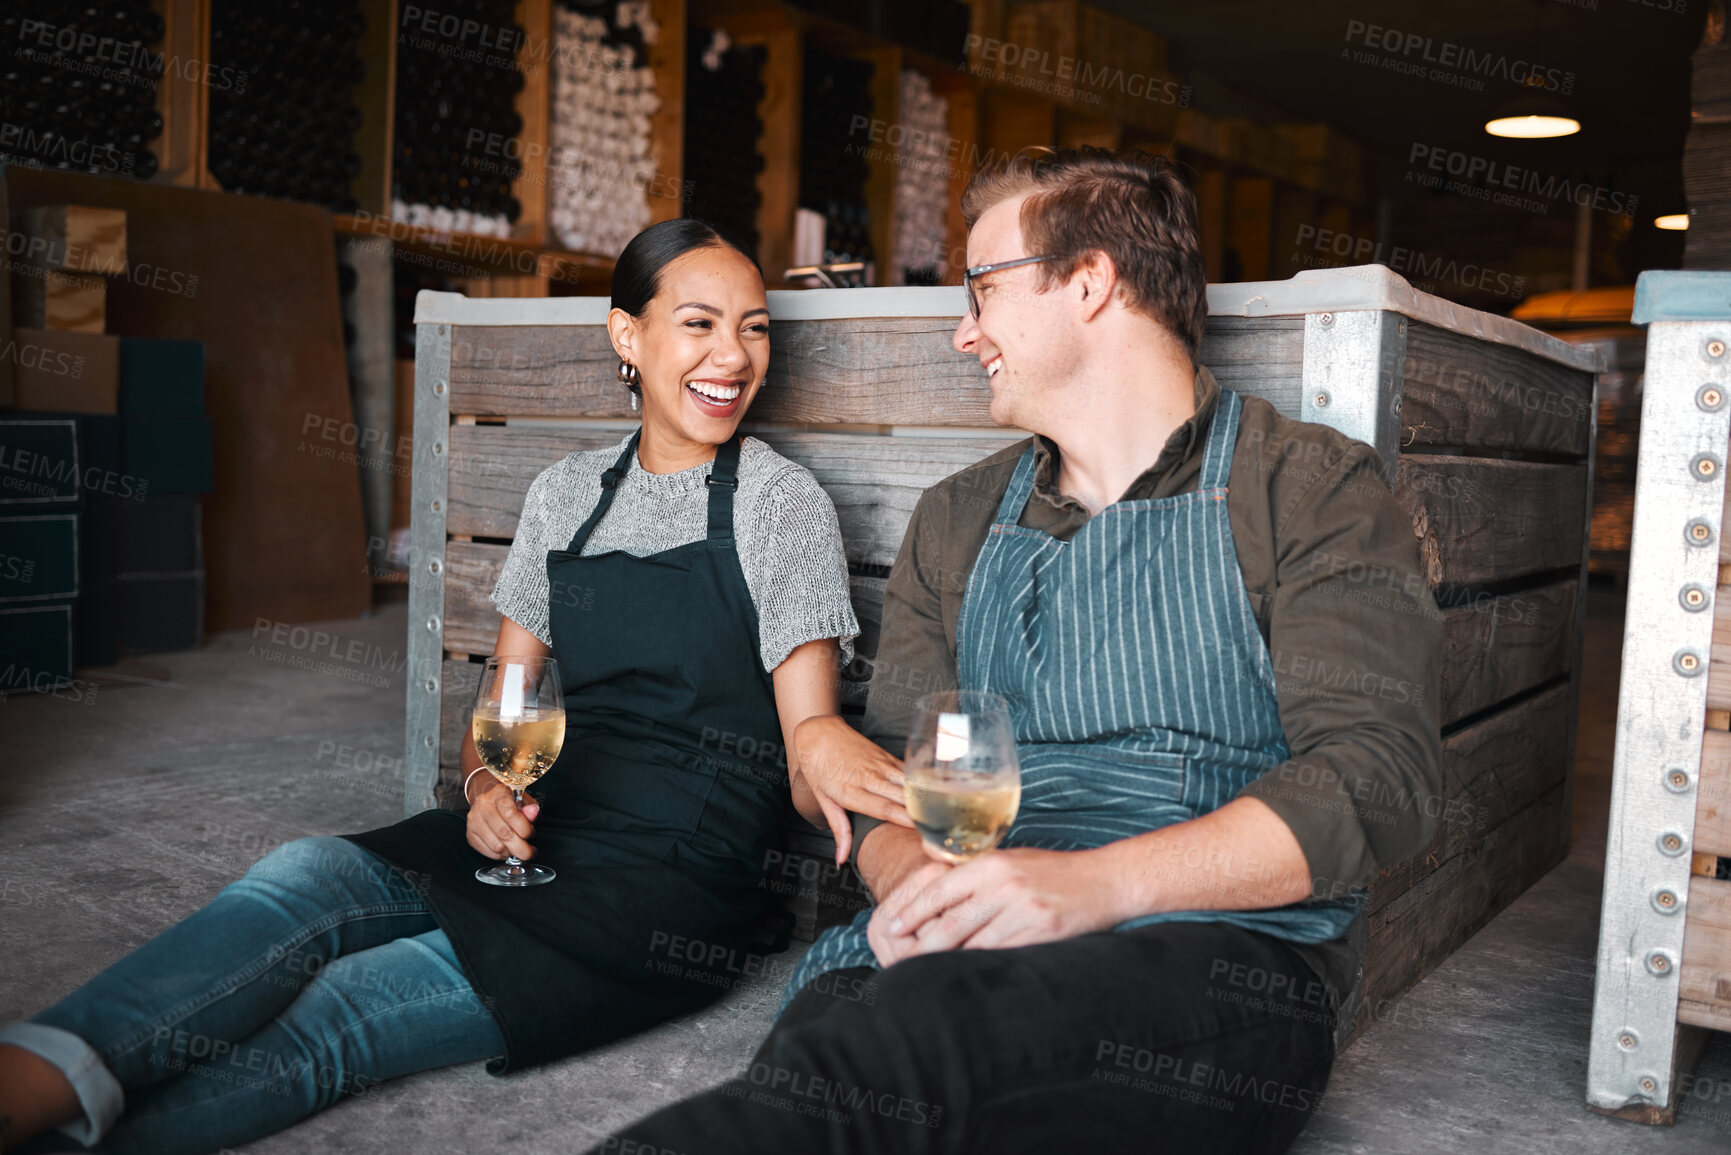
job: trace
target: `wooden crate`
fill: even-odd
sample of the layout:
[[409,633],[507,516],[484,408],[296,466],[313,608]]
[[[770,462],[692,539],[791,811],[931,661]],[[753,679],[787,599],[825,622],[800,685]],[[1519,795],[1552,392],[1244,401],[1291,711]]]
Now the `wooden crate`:
[[[1565,850],[1591,464],[1594,352],[1576,349],[1522,325],[1418,293],[1384,268],[1308,271],[1291,281],[1212,286],[1202,360],[1225,386],[1265,398],[1288,415],[1324,422],[1376,446],[1409,514],[1445,609],[1443,808],[1485,816],[1482,826],[1442,821],[1428,851],[1389,870],[1373,889],[1363,996],[1344,1020],[1342,1033],[1401,993],[1560,858]],[[603,299],[476,300],[424,292],[418,302],[409,652],[407,812],[453,797],[467,703],[500,621],[489,600],[530,481],[567,452],[615,443],[633,423],[603,327]],[[881,614],[883,568],[892,564],[916,500],[926,487],[1018,438],[991,424],[979,365],[949,345],[964,302],[959,287],[772,292],[771,384],[756,400],[746,428],[812,470],[836,504],[863,632],[843,693],[852,710],[864,703]]]
[[1731,1030],[1731,883],[1713,877],[1718,856],[1731,855],[1731,680],[1731,549],[1724,544],[1725,466],[1731,439],[1731,273],[1647,272],[1637,283],[1633,322],[1648,325],[1618,715],[1587,1091],[1589,1108],[1649,1124],[1673,1121],[1691,1067],[1705,1042],[1704,1028]]

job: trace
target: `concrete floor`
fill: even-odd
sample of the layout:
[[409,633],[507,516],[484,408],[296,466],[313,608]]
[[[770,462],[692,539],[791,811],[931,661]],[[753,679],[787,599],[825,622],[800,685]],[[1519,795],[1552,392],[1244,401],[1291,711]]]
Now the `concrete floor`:
[[[132,662],[116,677],[60,695],[0,699],[11,773],[0,779],[0,1022],[32,1014],[197,907],[274,845],[299,836],[368,828],[400,817],[403,683],[404,608],[395,604],[364,620],[327,625],[332,642],[300,648],[242,631],[218,635],[201,651]],[[1731,1151],[1731,1103],[1688,1102],[1675,1128],[1646,1128],[1593,1115],[1582,1106],[1621,633],[1620,604],[1597,593],[1591,603],[1572,855],[1410,993],[1337,1062],[1323,1107],[1293,1149],[1306,1155],[1361,1153]],[[313,1152],[472,1152],[480,1147],[529,1155],[577,1150],[628,1120],[740,1070],[771,1019],[780,985],[773,977],[737,991],[716,1008],[608,1048],[506,1079],[492,1078],[477,1063],[397,1080],[246,1149],[249,1155]],[[1731,1039],[1718,1035],[1697,1073],[1731,1088]]]

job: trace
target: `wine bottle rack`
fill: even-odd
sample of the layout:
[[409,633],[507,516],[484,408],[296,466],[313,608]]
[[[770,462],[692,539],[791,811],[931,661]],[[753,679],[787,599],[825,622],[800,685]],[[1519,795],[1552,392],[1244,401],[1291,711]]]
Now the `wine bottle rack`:
[[506,237],[523,211],[512,185],[522,171],[523,149],[519,137],[525,123],[515,104],[527,81],[518,65],[516,47],[527,40],[524,28],[515,22],[516,5],[509,0],[468,0],[461,24],[436,22],[431,29],[409,21],[397,39],[394,128],[390,214],[392,219],[445,232]]
[[857,117],[874,118],[871,90],[874,68],[873,62],[834,54],[808,42],[805,48],[799,178],[801,207],[821,213],[827,221],[823,262],[873,261],[876,257],[870,234],[872,222],[865,191],[872,167],[856,148],[863,139],[857,131]]
[[144,0],[85,7],[31,1],[0,14],[0,39],[13,48],[0,69],[0,102],[8,131],[0,144],[0,163],[145,179],[155,176],[159,163],[149,144],[161,134],[164,122],[155,105],[163,61],[155,48],[164,36],[164,21]]
[[657,172],[652,152],[652,117],[660,106],[654,73],[648,63],[650,48],[658,41],[660,30],[647,3],[630,1],[597,9],[563,5],[554,9],[554,36],[551,141],[545,175],[553,235],[566,249],[616,256],[630,239],[653,219],[651,197],[679,196],[678,178],[668,181]]
[[894,253],[905,284],[940,284],[946,271],[950,170],[947,153],[948,101],[934,92],[929,77],[911,69],[901,72],[897,121],[904,127],[903,146],[898,150],[894,202]]
[[362,163],[352,144],[363,117],[353,95],[366,70],[356,47],[366,22],[354,0],[299,0],[293,5],[261,5],[242,0],[210,0],[210,62],[207,157],[210,175],[223,190],[314,203],[340,213],[359,208],[351,189]]
[[758,215],[763,201],[756,179],[766,164],[759,145],[764,125],[757,111],[765,91],[761,75],[767,54],[763,46],[734,46],[724,30],[692,28],[688,34],[686,71],[687,115],[683,169],[690,176],[692,193],[687,212],[714,225],[721,233],[753,254],[759,251]]

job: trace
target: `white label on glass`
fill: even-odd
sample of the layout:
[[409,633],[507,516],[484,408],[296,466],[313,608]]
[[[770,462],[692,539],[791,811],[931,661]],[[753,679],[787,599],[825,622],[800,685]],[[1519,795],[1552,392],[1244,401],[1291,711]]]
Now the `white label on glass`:
[[500,712],[501,718],[516,718],[522,716],[525,678],[525,667],[520,664],[507,664],[504,668],[501,689]]
[[934,757],[937,762],[948,762],[963,758],[968,754],[970,739],[970,716],[964,713],[941,713],[938,719]]

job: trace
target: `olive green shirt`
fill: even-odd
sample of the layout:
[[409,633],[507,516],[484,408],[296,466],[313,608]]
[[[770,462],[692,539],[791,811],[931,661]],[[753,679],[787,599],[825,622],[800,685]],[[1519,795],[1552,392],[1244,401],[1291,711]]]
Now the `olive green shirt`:
[[[1242,791],[1268,805],[1291,829],[1308,862],[1315,900],[1334,898],[1370,884],[1381,870],[1420,852],[1430,839],[1440,807],[1440,616],[1422,570],[1411,522],[1394,501],[1376,451],[1325,426],[1288,419],[1262,399],[1245,396],[1228,484],[1227,511],[1245,591],[1273,663],[1280,716],[1291,756]],[[865,734],[893,753],[901,754],[918,697],[957,685],[956,638],[967,582],[1027,440],[1023,440],[938,483],[920,497],[886,586],[882,628],[863,726]],[[1195,378],[1196,413],[1173,433],[1158,458],[1124,493],[1123,500],[1167,498],[1198,489],[1203,448],[1221,393],[1211,373],[1199,365]],[[1056,490],[1057,445],[1036,436],[1036,482],[1018,524],[1067,541],[1089,520],[1087,508]],[[1338,999],[1345,997],[1362,967],[1363,915],[1353,931],[1331,943],[1294,945]],[[877,821],[855,815],[855,848]],[[1227,876],[1254,878],[1257,864],[1248,858]]]

